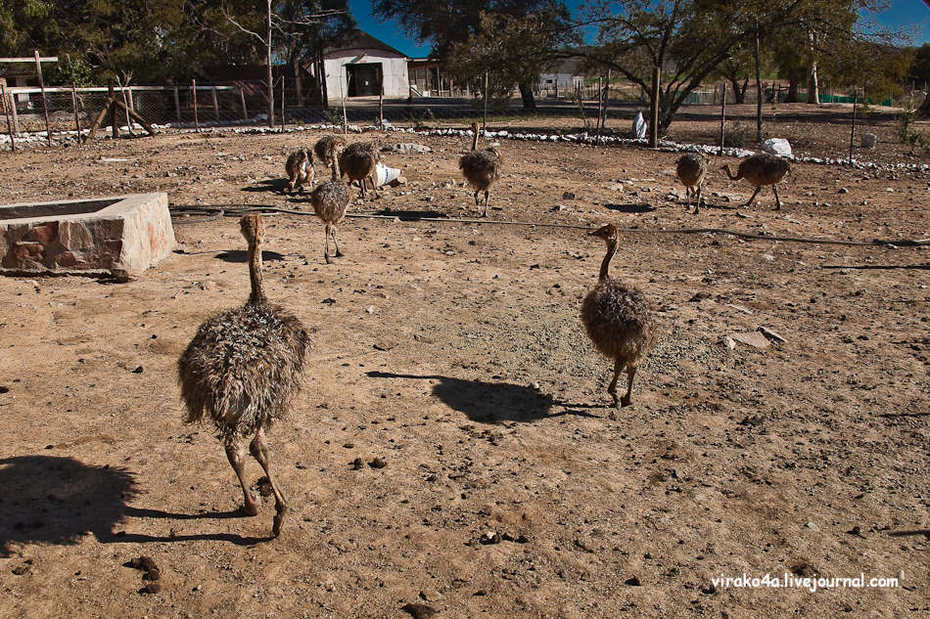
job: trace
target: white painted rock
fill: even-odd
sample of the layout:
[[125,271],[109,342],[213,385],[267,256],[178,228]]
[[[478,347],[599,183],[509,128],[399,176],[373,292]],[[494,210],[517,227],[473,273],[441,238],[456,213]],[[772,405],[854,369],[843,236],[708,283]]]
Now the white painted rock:
[[872,133],[867,133],[862,135],[861,140],[861,146],[864,148],[868,148],[870,149],[875,147],[877,142],[877,136]]
[[781,156],[789,156],[793,153],[789,141],[782,138],[771,138],[764,141],[762,147],[764,151]]
[[647,124],[641,112],[638,111],[633,121],[633,134],[634,138],[639,139],[645,138],[647,130]]
[[433,151],[430,147],[413,143],[397,143],[383,146],[381,149],[382,152],[390,152],[406,154],[423,154],[431,152]]

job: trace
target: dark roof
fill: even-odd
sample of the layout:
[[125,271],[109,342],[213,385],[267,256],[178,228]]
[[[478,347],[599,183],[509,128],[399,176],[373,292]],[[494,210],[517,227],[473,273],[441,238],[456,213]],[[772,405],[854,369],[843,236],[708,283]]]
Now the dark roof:
[[402,57],[406,57],[407,55],[367,33],[358,29],[354,29],[347,32],[324,51],[326,56],[333,52],[342,50],[357,49],[363,50],[368,49],[373,49],[390,52]]

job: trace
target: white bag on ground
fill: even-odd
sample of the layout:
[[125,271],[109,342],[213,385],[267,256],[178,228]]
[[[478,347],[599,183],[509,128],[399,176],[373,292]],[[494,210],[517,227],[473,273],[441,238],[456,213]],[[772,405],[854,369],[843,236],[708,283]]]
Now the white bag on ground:
[[377,185],[382,186],[392,182],[401,176],[401,170],[399,169],[388,167],[379,162],[376,165],[376,171]]
[[633,134],[634,138],[639,139],[645,138],[647,131],[647,124],[643,116],[641,111],[638,111],[633,121]]
[[762,149],[767,152],[777,155],[784,156],[789,156],[793,153],[789,141],[782,138],[771,138],[763,141]]

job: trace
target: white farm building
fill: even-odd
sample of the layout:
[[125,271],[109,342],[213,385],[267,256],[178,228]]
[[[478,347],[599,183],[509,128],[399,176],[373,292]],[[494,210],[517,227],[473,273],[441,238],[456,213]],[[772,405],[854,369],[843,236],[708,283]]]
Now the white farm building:
[[383,94],[385,98],[406,98],[409,94],[409,82],[407,66],[408,59],[403,53],[360,30],[353,30],[348,33],[334,45],[326,50],[323,57],[328,100],[330,104],[338,104],[344,95],[348,98],[358,97],[377,96],[383,82]]

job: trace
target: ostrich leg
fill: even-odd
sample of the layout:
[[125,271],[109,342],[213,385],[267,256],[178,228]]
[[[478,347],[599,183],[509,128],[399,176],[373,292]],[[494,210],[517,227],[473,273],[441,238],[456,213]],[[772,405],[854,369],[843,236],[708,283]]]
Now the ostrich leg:
[[273,525],[272,536],[277,537],[280,533],[280,529],[286,514],[287,508],[287,503],[283,494],[276,483],[270,471],[269,462],[269,450],[264,440],[263,430],[259,429],[249,446],[249,450],[251,454],[259,463],[263,469],[268,479],[275,497],[275,504],[276,514],[273,521]]
[[773,184],[773,189],[776,199],[776,206],[774,210],[780,210],[781,205],[777,190],[777,184]]
[[342,257],[344,254],[340,251],[337,240],[336,235],[336,227],[332,226],[331,230],[331,234],[336,250],[335,257]]
[[484,210],[482,216],[482,217],[486,217],[487,216],[489,201],[489,191],[485,189],[485,199]]
[[746,207],[750,206],[754,201],[756,197],[761,189],[761,186],[757,186],[754,192],[750,198],[743,206]]
[[618,358],[615,361],[613,377],[606,391],[612,396],[615,408],[617,406],[618,402],[616,386],[618,381],[619,374],[620,374],[624,364],[622,360]]
[[331,262],[329,254],[328,247],[329,240],[331,228],[330,224],[326,224],[324,228],[324,239],[325,237],[324,246],[324,256],[326,264],[330,264]]
[[250,493],[244,476],[244,463],[242,445],[237,442],[233,443],[227,443],[225,446],[227,457],[238,478],[243,491],[244,499],[244,504],[241,511],[246,515],[251,516],[257,515],[258,511],[257,503]]
[[625,407],[631,405],[631,394],[633,382],[636,371],[636,367],[631,366],[627,368],[628,378],[628,386],[626,394],[621,398],[621,406]]

